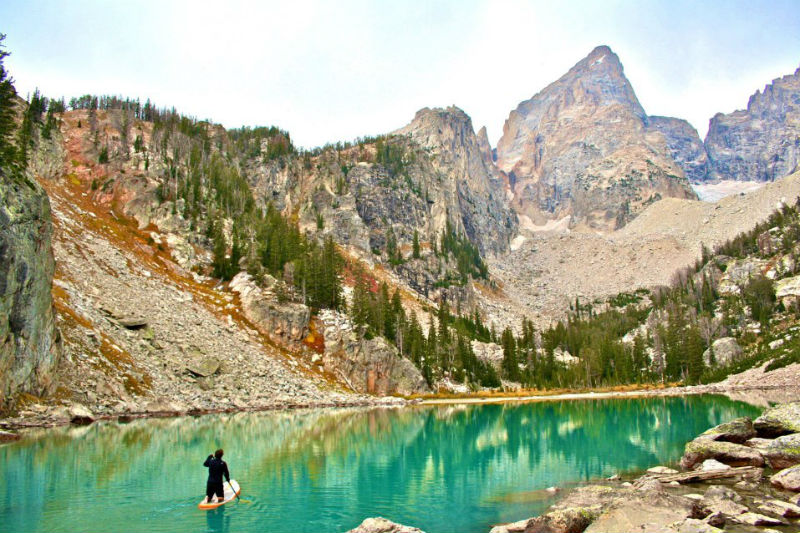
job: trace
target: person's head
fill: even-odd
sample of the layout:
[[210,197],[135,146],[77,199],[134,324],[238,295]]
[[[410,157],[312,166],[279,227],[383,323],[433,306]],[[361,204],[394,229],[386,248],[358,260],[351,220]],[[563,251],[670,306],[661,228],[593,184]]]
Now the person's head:
[[217,459],[221,459],[222,458],[224,453],[223,450],[224,449],[220,449],[216,450],[215,454],[214,454]]

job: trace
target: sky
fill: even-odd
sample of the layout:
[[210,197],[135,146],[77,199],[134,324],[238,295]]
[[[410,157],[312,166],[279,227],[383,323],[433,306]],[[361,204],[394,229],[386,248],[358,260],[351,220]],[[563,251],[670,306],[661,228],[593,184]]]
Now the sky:
[[70,97],[88,93],[138,97],[226,127],[275,125],[289,131],[296,145],[307,148],[392,131],[408,123],[419,108],[456,105],[471,115],[475,131],[486,125],[491,143],[495,146],[510,111],[555,80],[598,45],[607,44],[618,55],[646,113],[686,118],[704,138],[712,115],[745,108],[750,95],[778,77],[793,73],[800,65],[800,1],[620,0],[574,1],[371,0],[289,1],[90,1],[0,0],[0,33],[6,33],[6,67],[23,97],[37,88],[47,97]]

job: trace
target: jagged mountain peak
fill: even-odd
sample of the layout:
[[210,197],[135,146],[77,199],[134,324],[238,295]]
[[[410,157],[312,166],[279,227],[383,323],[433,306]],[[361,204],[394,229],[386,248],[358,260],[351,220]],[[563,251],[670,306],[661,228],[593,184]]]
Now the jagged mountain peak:
[[663,135],[647,130],[647,115],[639,102],[617,55],[608,46],[599,46],[573,66],[569,71],[511,112],[497,146],[497,166],[508,175],[514,197],[513,204],[519,213],[529,216],[537,226],[549,219],[571,216],[573,223],[581,221],[598,228],[612,228],[624,223],[646,204],[664,196],[693,197],[681,170],[671,156]]
[[608,46],[602,45],[592,50],[588,55],[578,62],[564,75],[528,100],[521,102],[515,112],[531,117],[532,111],[535,116],[538,101],[559,98],[559,106],[564,107],[583,102],[590,102],[599,106],[618,104],[629,106],[637,116],[644,120],[646,115],[636,96],[630,83],[625,76],[623,66],[617,55]]
[[623,67],[617,55],[613,52],[609,46],[605,45],[599,45],[592,50],[587,56],[576,64],[574,68],[590,68],[596,70],[615,70],[622,71]]
[[440,108],[423,108],[416,113],[414,119],[407,125],[393,132],[396,135],[404,135],[409,136],[421,146],[432,149],[438,152],[445,152],[451,154],[465,150],[478,150],[478,140],[475,134],[470,116],[458,107],[450,106],[444,109]]
[[486,162],[491,164],[493,161],[493,152],[488,136],[487,130],[484,125],[478,132],[477,136],[478,140],[478,144]]
[[438,120],[445,121],[468,122],[471,126],[471,119],[467,113],[460,108],[454,105],[452,105],[445,108],[434,107],[434,108],[425,107],[417,111],[413,120],[412,123],[419,120]]
[[423,108],[416,112],[413,120],[407,125],[395,131],[394,134],[409,135],[424,146],[437,146],[442,144],[442,140],[449,138],[454,141],[456,136],[460,140],[475,136],[471,118],[466,112],[455,106],[450,106],[446,108]]

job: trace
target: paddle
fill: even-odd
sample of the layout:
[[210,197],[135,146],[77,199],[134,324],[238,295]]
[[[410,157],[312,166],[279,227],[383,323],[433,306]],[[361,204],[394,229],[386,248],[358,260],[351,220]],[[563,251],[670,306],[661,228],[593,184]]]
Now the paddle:
[[241,502],[248,503],[253,503],[249,500],[243,499],[241,499],[239,495],[230,482],[230,480],[228,480],[229,485],[232,490],[233,490],[234,494],[239,501]]

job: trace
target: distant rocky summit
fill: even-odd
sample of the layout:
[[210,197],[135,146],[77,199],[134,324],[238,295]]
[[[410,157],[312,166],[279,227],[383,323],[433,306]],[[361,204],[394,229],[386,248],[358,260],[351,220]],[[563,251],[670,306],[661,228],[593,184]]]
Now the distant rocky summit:
[[800,163],[800,68],[793,74],[776,79],[764,88],[763,92],[757,91],[750,98],[746,109],[727,114],[718,113],[711,119],[705,146],[709,157],[710,171],[709,178],[714,180],[773,181],[788,175],[797,170]]
[[53,252],[51,246],[52,224],[48,197],[39,185],[20,174],[13,175],[0,169],[0,408],[20,392],[43,395],[53,389],[55,368],[59,354],[51,291],[54,268]]
[[683,119],[658,116],[648,116],[648,129],[660,132],[664,135],[671,154],[676,163],[682,168],[688,180],[693,183],[704,181],[708,176],[709,164],[705,147],[696,130],[689,122]]
[[505,204],[503,197],[503,185],[492,164],[485,127],[480,137],[475,134],[471,119],[462,109],[452,106],[445,109],[425,108],[417,112],[412,122],[394,133],[407,136],[426,151],[429,161],[420,161],[420,185],[428,192],[431,218],[436,233],[440,234],[444,229],[448,215],[457,232],[463,230],[470,240],[478,246],[482,253],[500,253],[508,250],[508,244],[516,229],[516,220]]
[[648,117],[640,104],[617,56],[605,45],[596,48],[563,76],[512,111],[504,126],[503,133],[497,147],[497,166],[508,175],[514,197],[512,205],[522,215],[528,216],[538,226],[548,219],[572,216],[573,224],[584,223],[595,228],[612,229],[622,226],[646,206],[664,197],[696,198],[683,171],[674,159],[664,134],[657,129],[648,129]]

